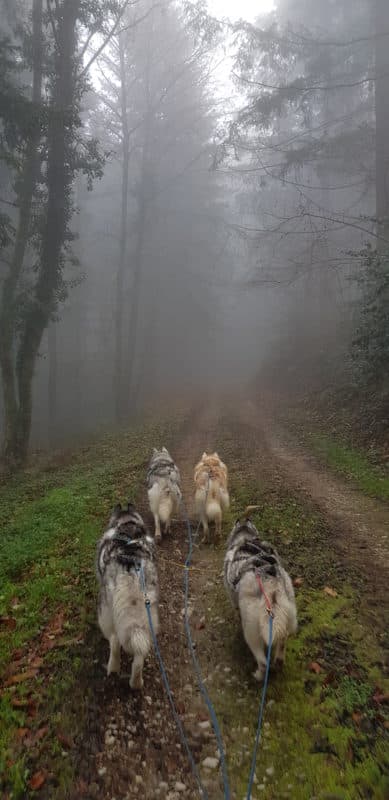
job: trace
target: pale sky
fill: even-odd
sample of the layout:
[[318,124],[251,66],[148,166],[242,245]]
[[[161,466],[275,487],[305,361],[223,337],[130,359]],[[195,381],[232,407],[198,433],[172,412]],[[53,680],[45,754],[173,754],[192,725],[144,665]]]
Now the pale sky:
[[275,5],[274,0],[208,0],[209,11],[216,16],[220,17],[225,16],[234,20],[242,18],[252,21],[261,14],[271,10]]

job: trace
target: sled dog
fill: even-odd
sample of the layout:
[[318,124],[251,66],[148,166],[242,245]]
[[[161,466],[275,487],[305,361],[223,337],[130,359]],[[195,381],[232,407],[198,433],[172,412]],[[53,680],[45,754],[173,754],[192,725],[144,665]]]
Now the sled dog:
[[272,652],[276,664],[282,665],[285,658],[285,647],[288,636],[297,631],[297,616],[294,591],[291,579],[281,564],[280,559],[274,547],[268,541],[262,541],[254,524],[248,518],[241,521],[237,521],[228,539],[224,565],[224,580],[226,589],[234,606],[239,609],[244,637],[257,663],[257,669],[253,676],[259,681],[263,681],[266,663],[265,649],[269,643],[269,618],[267,607],[269,601],[273,617]]
[[221,460],[217,453],[208,454],[204,452],[200,461],[196,466],[194,471],[195,493],[195,505],[196,511],[203,528],[205,538],[209,532],[209,523],[214,521],[216,536],[220,538],[223,512],[228,510],[229,506],[229,496],[227,487],[228,475],[226,466]]
[[156,540],[161,540],[162,536],[161,531],[161,522],[165,527],[165,533],[169,533],[172,516],[178,512],[182,496],[180,486],[181,481],[180,474],[178,469],[166,448],[164,446],[160,452],[154,448],[147,472],[147,486],[150,509],[154,517],[155,525],[155,536]]
[[155,545],[153,537],[147,530],[142,518],[130,502],[125,509],[117,504],[110,518],[108,528],[100,539],[97,549],[97,576],[99,584],[98,621],[101,631],[110,644],[110,653],[107,668],[108,674],[120,671],[120,658],[121,648],[133,657],[130,683],[131,689],[142,689],[143,685],[142,667],[152,645],[151,633],[145,605],[145,591],[150,602],[150,609],[154,631],[158,632],[158,579],[155,561]]

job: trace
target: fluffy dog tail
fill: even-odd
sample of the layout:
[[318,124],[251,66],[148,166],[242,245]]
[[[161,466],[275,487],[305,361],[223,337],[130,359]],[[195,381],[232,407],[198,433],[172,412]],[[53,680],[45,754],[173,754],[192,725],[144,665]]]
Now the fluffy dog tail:
[[217,522],[221,521],[222,513],[222,507],[223,503],[220,488],[218,484],[211,480],[210,480],[206,497],[205,505],[206,515],[209,521],[213,521]]
[[[269,578],[265,583],[265,589],[267,596],[270,601],[273,615],[272,637],[272,641],[275,645],[280,641],[285,641],[289,634],[295,631],[297,626],[296,615],[295,609],[287,597],[285,591],[278,585],[275,579]],[[269,617],[267,612],[265,599],[262,594],[261,599],[261,611],[259,615],[259,620],[262,637],[267,647],[269,643]]]
[[123,647],[131,656],[140,656],[143,658],[147,657],[150,647],[150,637],[147,631],[142,627],[138,625],[133,625],[127,629],[123,642]]

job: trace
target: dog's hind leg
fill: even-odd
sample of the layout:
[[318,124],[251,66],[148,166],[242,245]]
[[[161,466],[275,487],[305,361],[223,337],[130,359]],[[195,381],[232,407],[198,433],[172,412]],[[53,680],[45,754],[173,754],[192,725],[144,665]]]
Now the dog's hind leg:
[[261,681],[263,680],[266,666],[266,658],[265,654],[264,643],[260,634],[258,622],[257,620],[248,618],[247,620],[242,619],[243,627],[244,637],[258,665],[257,670],[253,673],[256,680]]
[[274,654],[275,666],[280,668],[283,667],[285,659],[286,641],[285,639],[281,639],[276,643]]
[[155,539],[159,541],[160,541],[162,537],[161,532],[161,528],[159,516],[158,514],[154,514],[155,528]]
[[110,655],[107,667],[107,672],[109,676],[112,672],[120,673],[120,644],[115,634],[112,634],[109,640],[110,642]]
[[143,687],[143,674],[142,674],[144,662],[144,656],[137,654],[139,655],[135,655],[132,664],[132,668],[130,681],[130,685],[132,689],[137,690],[141,690]]
[[201,522],[203,529],[203,539],[205,542],[208,538],[209,534],[209,530],[208,521],[206,516],[205,513],[201,516]]
[[255,650],[251,648],[258,665],[257,670],[253,674],[256,680],[263,682],[266,666],[266,659],[264,649],[262,641],[259,645],[258,642]]

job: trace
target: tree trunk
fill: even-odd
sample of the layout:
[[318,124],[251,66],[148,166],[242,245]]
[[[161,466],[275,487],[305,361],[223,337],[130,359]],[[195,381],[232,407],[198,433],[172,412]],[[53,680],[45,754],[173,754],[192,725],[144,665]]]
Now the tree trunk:
[[49,359],[48,382],[48,430],[50,447],[54,448],[56,443],[57,429],[57,379],[58,375],[57,362],[57,324],[54,320],[48,327],[48,351]]
[[17,417],[17,460],[22,464],[26,457],[31,427],[32,401],[32,385],[35,365],[42,337],[56,304],[56,293],[59,287],[62,266],[61,261],[62,249],[65,239],[69,208],[69,194],[71,190],[72,168],[67,157],[69,138],[72,133],[72,126],[75,84],[73,63],[76,40],[76,23],[79,13],[80,0],[67,0],[62,6],[62,14],[58,26],[58,47],[56,61],[56,74],[53,92],[53,102],[49,119],[47,184],[48,190],[46,218],[43,231],[40,264],[40,269],[29,310],[26,315],[24,329],[21,337],[16,364],[16,374],[19,398],[19,405]]
[[115,350],[114,373],[115,411],[116,424],[123,421],[124,413],[125,395],[123,383],[123,322],[124,300],[123,291],[126,260],[128,217],[129,154],[130,143],[129,139],[125,53],[125,49],[122,32],[119,36],[119,47],[121,94],[122,147],[122,159],[121,212],[118,265],[116,279],[115,322]]
[[128,348],[127,353],[129,369],[129,404],[130,410],[134,410],[134,399],[135,365],[138,341],[138,326],[140,306],[141,272],[142,273],[143,254],[144,238],[146,222],[147,206],[144,183],[147,179],[144,170],[142,170],[140,193],[141,192],[138,202],[138,209],[136,229],[136,243],[133,262],[133,281],[131,291],[131,295],[130,312],[128,334]]
[[384,35],[389,29],[389,0],[376,0],[376,73],[375,96],[376,128],[376,207],[377,223],[378,249],[389,252],[389,82],[389,56],[388,37]]
[[[158,312],[159,308],[158,303],[157,290],[153,284],[150,294],[148,292],[148,315],[146,331],[141,353],[138,362],[136,374],[133,385],[132,396],[132,403],[134,412],[136,415],[146,401],[152,396],[156,396],[156,348],[158,324]],[[147,359],[147,370],[142,369],[142,365]]]
[[42,85],[42,0],[34,0],[32,12],[32,53],[33,65],[32,88],[32,118],[31,137],[27,145],[17,198],[19,209],[19,217],[16,232],[14,249],[9,270],[4,282],[0,308],[0,365],[3,389],[5,430],[3,447],[5,459],[9,466],[13,465],[17,444],[18,399],[16,389],[14,352],[16,347],[15,339],[18,285],[24,262],[30,231],[32,205],[40,164],[38,148],[40,137],[40,108]]

